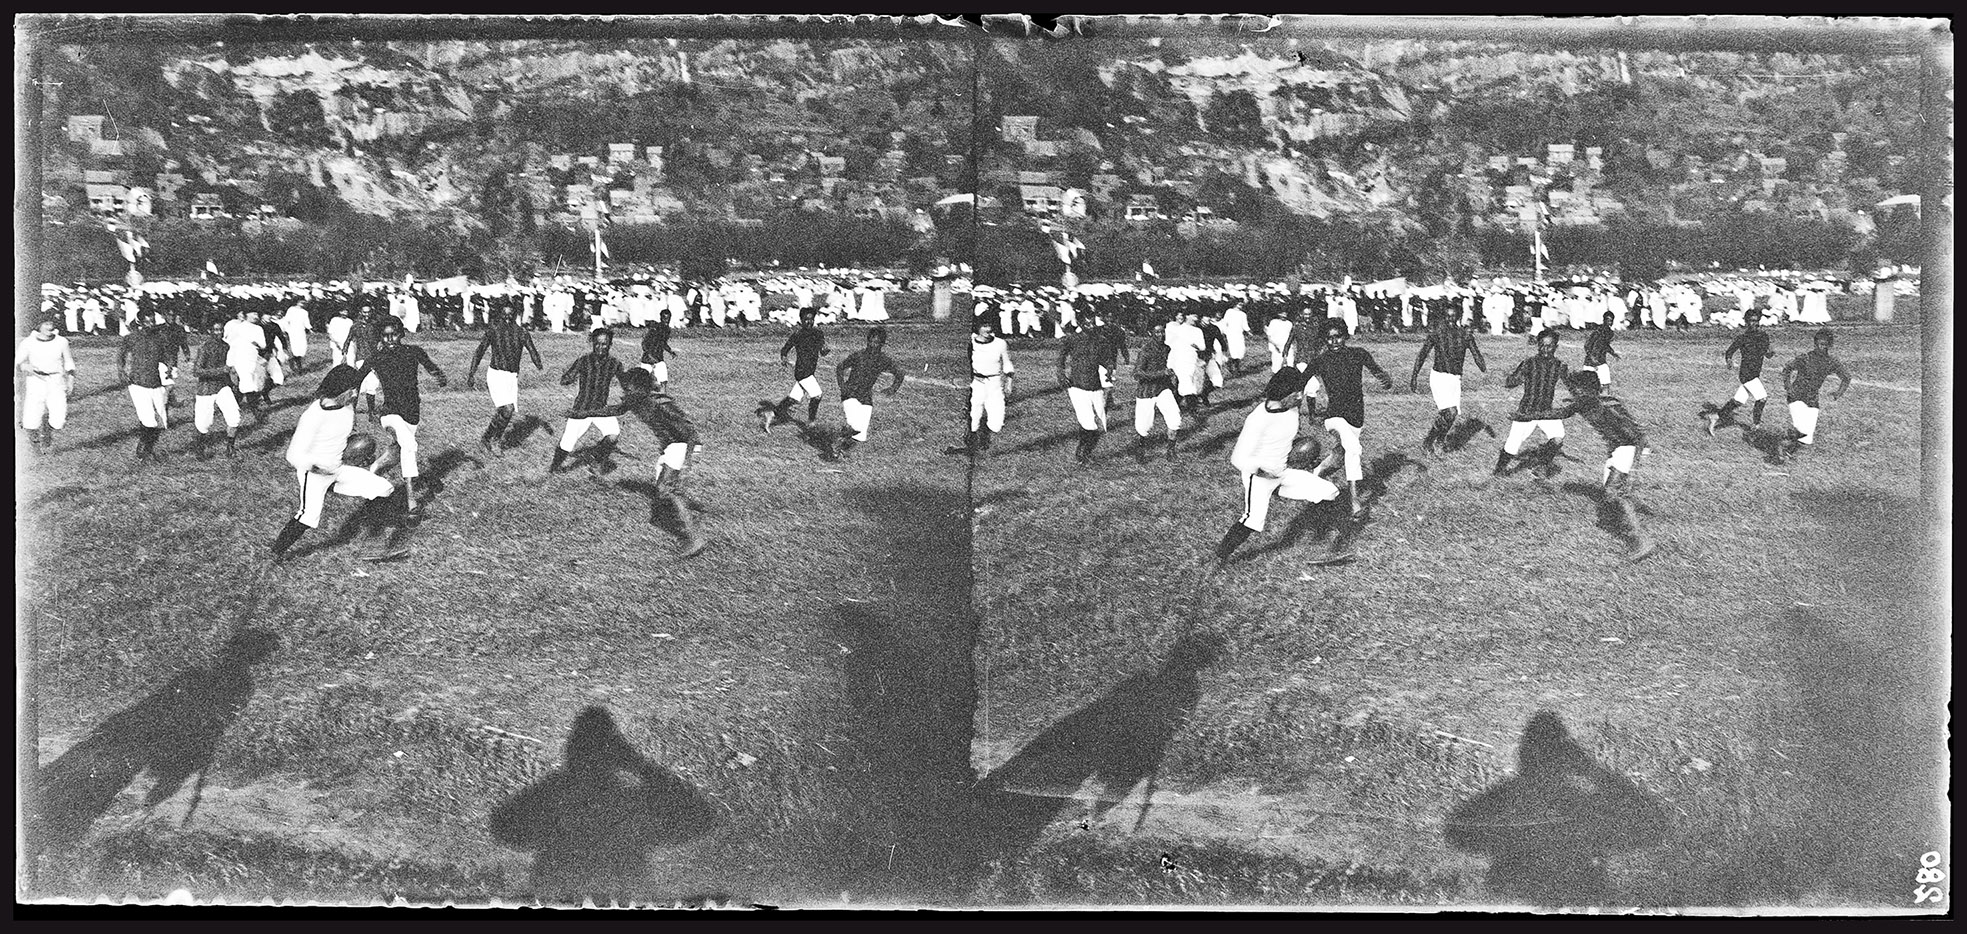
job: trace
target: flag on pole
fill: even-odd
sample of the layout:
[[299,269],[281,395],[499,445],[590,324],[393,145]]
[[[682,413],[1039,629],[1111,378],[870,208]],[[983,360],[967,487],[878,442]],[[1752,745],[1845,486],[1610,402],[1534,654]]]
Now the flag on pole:
[[132,228],[111,226],[111,230],[117,240],[118,247],[126,262],[134,266],[142,259],[147,252],[150,244]]
[[208,258],[205,268],[205,275],[213,277],[217,277],[221,275],[213,260]]
[[1140,278],[1145,279],[1157,279],[1159,278],[1150,262],[1143,260],[1140,272]]
[[1041,223],[1041,227],[1051,240],[1056,254],[1060,262],[1068,266],[1073,265],[1077,257],[1084,249],[1084,244],[1068,230],[1045,223]]
[[596,239],[596,247],[600,256],[607,259],[612,259],[612,255],[604,239],[600,235],[597,230]]

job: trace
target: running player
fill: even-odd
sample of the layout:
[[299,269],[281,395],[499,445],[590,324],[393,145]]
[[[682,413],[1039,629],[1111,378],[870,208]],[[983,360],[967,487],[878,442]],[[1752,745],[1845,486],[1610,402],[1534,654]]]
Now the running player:
[[1618,509],[1627,525],[1631,539],[1628,561],[1637,561],[1649,556],[1656,547],[1640,526],[1636,507],[1632,501],[1633,477],[1645,439],[1639,424],[1617,398],[1600,392],[1595,371],[1582,370],[1566,374],[1564,381],[1571,400],[1561,407],[1537,412],[1519,413],[1519,419],[1532,421],[1561,420],[1575,414],[1581,416],[1605,439],[1609,454],[1603,470],[1603,487],[1605,495]]
[[[278,534],[270,549],[278,562],[285,560],[291,546],[308,530],[318,528],[326,496],[330,490],[386,507],[393,489],[391,482],[366,467],[343,462],[355,421],[354,399],[362,377],[353,367],[336,366],[326,374],[316,392],[316,400],[302,412],[287,450],[287,461],[295,468],[300,489],[299,509]],[[392,550],[379,557],[397,557],[406,552]]]
[[671,344],[673,328],[669,320],[669,312],[665,309],[658,313],[654,324],[645,330],[642,341],[642,356],[641,367],[651,373],[657,391],[666,391],[669,376],[666,358],[679,355]]
[[1731,399],[1717,408],[1712,406],[1702,414],[1710,437],[1714,436],[1718,428],[1733,423],[1733,414],[1743,403],[1752,401],[1752,427],[1760,427],[1768,395],[1761,379],[1764,362],[1776,356],[1768,332],[1761,327],[1761,311],[1750,310],[1745,313],[1745,330],[1732,341],[1724,352],[1724,367],[1737,366],[1735,358],[1739,353],[1738,377],[1739,386]]
[[1349,333],[1343,321],[1334,320],[1327,323],[1328,343],[1312,369],[1320,379],[1328,400],[1324,425],[1339,438],[1343,454],[1351,512],[1354,517],[1362,515],[1365,509],[1359,485],[1364,478],[1362,432],[1365,419],[1363,388],[1363,373],[1369,371],[1379,380],[1382,389],[1391,389],[1392,381],[1369,352],[1348,344]]
[[1166,431],[1165,458],[1175,460],[1178,439],[1182,424],[1182,416],[1176,397],[1175,373],[1168,363],[1169,348],[1165,340],[1167,323],[1157,320],[1135,361],[1136,392],[1134,421],[1137,463],[1145,465],[1149,458],[1149,437],[1157,411],[1161,415]]
[[1220,318],[1219,327],[1225,344],[1228,366],[1228,376],[1232,378],[1241,375],[1250,323],[1242,302],[1239,301],[1224,311]]
[[1092,312],[1093,332],[1098,338],[1101,372],[1101,382],[1106,408],[1115,405],[1115,395],[1112,391],[1119,364],[1132,362],[1129,351],[1129,337],[1126,331],[1105,314],[1096,310]]
[[1608,389],[1612,386],[1610,359],[1619,359],[1621,355],[1612,348],[1613,332],[1616,312],[1607,311],[1599,325],[1590,329],[1584,345],[1584,366],[1595,371],[1599,378],[1601,389]]
[[65,426],[67,396],[73,391],[76,367],[67,338],[58,333],[55,318],[47,317],[38,322],[34,330],[21,342],[15,357],[15,370],[23,375],[22,425],[28,434],[32,450],[39,455],[53,449],[54,432]]
[[1006,398],[1013,393],[1015,369],[1008,352],[1008,343],[995,335],[995,325],[986,318],[976,324],[970,351],[972,381],[970,387],[970,455],[978,456],[990,450],[992,435],[1002,431],[1005,415]]
[[118,381],[126,385],[140,422],[139,434],[135,456],[135,462],[161,462],[162,458],[155,451],[156,444],[168,424],[166,396],[163,374],[177,358],[176,342],[157,324],[150,312],[139,313],[136,327],[122,338],[117,357]]
[[623,400],[609,412],[636,415],[655,433],[661,445],[658,476],[655,485],[656,509],[652,510],[652,522],[657,520],[659,507],[666,506],[673,511],[682,539],[681,557],[692,557],[704,551],[706,542],[693,521],[690,504],[682,492],[683,477],[691,462],[702,450],[701,435],[693,422],[669,394],[658,388],[651,373],[640,368],[625,370],[620,380],[624,388]]
[[228,365],[234,370],[235,382],[242,407],[254,413],[257,424],[264,421],[264,410],[257,402],[266,380],[262,350],[266,341],[265,331],[259,326],[257,311],[245,310],[225,325],[224,335],[228,345]]
[[1106,378],[1105,355],[1101,336],[1096,328],[1070,333],[1062,343],[1058,365],[1059,383],[1065,388],[1080,430],[1075,459],[1080,464],[1090,464],[1093,452],[1106,429]]
[[844,458],[859,444],[869,440],[874,391],[882,373],[893,374],[893,381],[884,393],[891,397],[896,395],[905,378],[900,365],[884,352],[887,333],[885,327],[876,326],[867,332],[865,348],[848,355],[836,368],[836,379],[842,395],[842,408],[846,426],[832,443],[831,452],[835,458]]
[[1262,404],[1249,413],[1238,436],[1230,461],[1240,475],[1244,509],[1237,522],[1233,524],[1215,550],[1218,567],[1226,564],[1235,551],[1249,536],[1264,529],[1272,495],[1311,503],[1332,501],[1338,497],[1338,487],[1316,472],[1287,467],[1300,424],[1299,412],[1305,380],[1303,372],[1288,366],[1272,376],[1264,391]]
[[1821,409],[1820,394],[1823,385],[1832,374],[1840,378],[1839,388],[1828,395],[1831,401],[1839,400],[1850,386],[1851,378],[1843,364],[1830,354],[1836,335],[1828,328],[1821,328],[1814,334],[1814,349],[1793,359],[1782,372],[1782,379],[1789,408],[1792,428],[1781,451],[1782,459],[1792,458],[1806,446],[1813,444]]
[[383,462],[397,461],[403,481],[405,514],[413,515],[420,509],[415,487],[419,475],[417,433],[421,418],[421,400],[418,369],[430,371],[440,387],[448,387],[448,378],[421,347],[403,343],[405,324],[393,319],[383,323],[376,349],[364,363],[359,372],[364,378],[373,373],[382,390],[381,425],[390,431],[395,441],[395,449]]
[[550,473],[561,473],[568,457],[573,453],[589,427],[597,429],[603,437],[593,448],[590,458],[595,464],[594,471],[597,476],[612,471],[614,466],[609,456],[616,444],[621,431],[619,418],[608,404],[614,383],[623,379],[625,370],[620,361],[611,355],[613,330],[601,326],[590,333],[591,351],[575,360],[562,375],[561,385],[579,384],[560,444],[556,447],[549,469]]
[[1438,444],[1443,452],[1451,441],[1459,416],[1464,360],[1471,357],[1480,371],[1486,373],[1486,363],[1476,342],[1462,326],[1453,321],[1445,310],[1437,310],[1431,313],[1432,329],[1424,341],[1415,360],[1410,378],[1410,391],[1418,391],[1418,377],[1422,367],[1432,355],[1433,364],[1430,374],[1430,391],[1437,408],[1437,416],[1422,444],[1423,452],[1435,455]]
[[197,389],[194,401],[194,425],[197,432],[197,453],[200,460],[209,459],[209,435],[213,426],[215,412],[223,415],[226,425],[226,453],[228,457],[236,456],[235,442],[240,418],[240,410],[232,386],[232,369],[227,365],[228,345],[223,336],[225,321],[214,319],[208,326],[208,338],[198,351],[194,363],[193,374],[197,380]]
[[339,365],[360,366],[359,349],[355,342],[356,323],[348,307],[344,306],[337,309],[334,315],[327,324],[326,331],[330,347],[330,366]]
[[480,446],[489,453],[502,448],[500,442],[516,414],[518,375],[522,351],[530,355],[536,371],[543,371],[543,365],[540,355],[528,332],[518,326],[516,310],[508,306],[500,309],[496,320],[486,331],[474,352],[468,371],[465,388],[473,389],[478,365],[489,349],[491,358],[485,384],[496,410],[480,439]]
[[777,404],[761,402],[757,412],[762,432],[768,433],[772,425],[792,421],[791,408],[803,400],[807,405],[807,425],[816,422],[823,392],[816,374],[819,358],[829,353],[824,333],[815,325],[818,309],[801,308],[800,322],[781,348],[781,366],[792,368],[794,384]]
[[[1523,394],[1493,471],[1496,476],[1504,476],[1512,459],[1520,455],[1524,444],[1534,431],[1542,431],[1549,448],[1548,456],[1539,459],[1546,465],[1554,463],[1561,454],[1565,432],[1562,420],[1529,418],[1530,414],[1553,408],[1555,388],[1568,374],[1567,366],[1557,358],[1558,336],[1556,330],[1545,330],[1538,336],[1536,355],[1524,360],[1506,377],[1505,388],[1523,387]],[[1547,479],[1546,467],[1540,466],[1538,476]]]

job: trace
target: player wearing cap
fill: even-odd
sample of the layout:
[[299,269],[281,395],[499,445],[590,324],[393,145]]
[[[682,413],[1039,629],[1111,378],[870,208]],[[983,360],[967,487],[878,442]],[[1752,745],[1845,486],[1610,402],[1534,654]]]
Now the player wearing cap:
[[613,384],[622,380],[626,372],[620,361],[611,355],[613,330],[601,326],[590,333],[591,351],[575,360],[562,375],[561,385],[578,385],[575,400],[569,411],[561,442],[556,448],[549,469],[549,473],[559,473],[590,426],[597,429],[603,436],[591,453],[597,475],[612,471],[615,467],[609,457],[621,432],[619,417],[609,405]]
[[1627,558],[1636,562],[1653,553],[1655,545],[1640,526],[1636,508],[1631,499],[1634,474],[1646,439],[1636,420],[1616,397],[1600,392],[1596,372],[1582,370],[1565,375],[1564,382],[1571,401],[1557,408],[1520,414],[1520,418],[1533,421],[1560,420],[1578,414],[1601,435],[1608,447],[1608,458],[1603,469],[1603,491],[1619,510],[1629,530],[1632,545]]
[[24,376],[23,389],[22,422],[35,453],[44,453],[52,449],[54,432],[65,426],[67,396],[72,392],[76,367],[67,338],[58,333],[54,317],[43,318],[18,347],[13,367]]
[[227,363],[228,345],[223,336],[225,321],[215,319],[208,324],[208,338],[198,351],[193,363],[193,374],[198,383],[194,402],[194,425],[197,432],[197,453],[201,460],[209,457],[209,436],[215,420],[215,413],[223,415],[226,425],[226,453],[229,458],[236,455],[235,443],[240,417],[240,410],[232,387],[233,373]]
[[1744,314],[1745,331],[1733,339],[1724,352],[1724,367],[1737,367],[1739,387],[1730,401],[1703,413],[1708,435],[1712,438],[1719,427],[1733,423],[1733,414],[1745,403],[1752,401],[1752,426],[1760,427],[1768,395],[1761,379],[1764,362],[1776,356],[1768,332],[1761,327],[1762,312],[1751,309]]
[[1435,454],[1438,446],[1449,443],[1458,420],[1465,358],[1472,358],[1479,370],[1486,373],[1486,365],[1476,340],[1444,310],[1436,310],[1430,314],[1432,329],[1422,344],[1415,360],[1410,378],[1410,391],[1418,391],[1418,377],[1422,367],[1432,355],[1433,363],[1430,373],[1430,392],[1437,407],[1437,417],[1421,445],[1426,453]]
[[887,333],[885,327],[876,326],[867,332],[865,348],[850,354],[836,367],[836,378],[842,397],[842,410],[846,426],[833,442],[832,453],[837,459],[847,456],[855,446],[869,440],[875,388],[882,373],[892,374],[893,380],[884,393],[891,397],[896,395],[905,378],[900,365],[884,352]]
[[1272,376],[1264,391],[1263,402],[1246,417],[1229,461],[1239,474],[1244,510],[1215,549],[1218,566],[1224,565],[1244,541],[1264,528],[1272,495],[1311,503],[1332,501],[1338,497],[1338,487],[1314,471],[1291,468],[1287,465],[1300,427],[1300,408],[1306,376],[1294,367],[1283,368]]
[[405,324],[393,319],[384,323],[379,333],[379,343],[359,371],[364,378],[373,373],[382,390],[381,425],[393,434],[395,451],[383,461],[398,461],[403,482],[405,512],[414,514],[419,508],[415,486],[419,475],[417,433],[421,419],[419,369],[430,371],[441,388],[448,385],[447,377],[422,347],[403,343]]
[[1543,459],[1546,464],[1553,463],[1561,453],[1565,432],[1562,419],[1533,419],[1529,415],[1553,408],[1556,387],[1566,378],[1569,369],[1557,358],[1558,336],[1556,330],[1546,330],[1538,335],[1536,355],[1524,360],[1506,377],[1505,388],[1523,387],[1523,394],[1493,471],[1495,476],[1503,476],[1513,458],[1520,455],[1523,445],[1536,430],[1542,432],[1550,448],[1549,456]]
[[625,370],[619,378],[624,390],[621,402],[604,410],[615,416],[631,413],[643,421],[657,437],[662,447],[654,492],[656,509],[652,510],[652,523],[659,519],[658,511],[665,506],[673,512],[682,537],[681,557],[692,557],[704,551],[706,542],[693,521],[690,504],[681,491],[685,472],[702,449],[701,435],[694,423],[669,394],[657,388],[652,374],[640,367]]
[[508,306],[500,309],[496,320],[486,331],[478,345],[471,360],[465,385],[467,389],[473,388],[479,363],[490,350],[490,364],[486,376],[486,386],[496,411],[480,439],[480,446],[488,452],[493,452],[515,416],[518,397],[518,375],[522,352],[530,355],[536,371],[544,370],[541,357],[528,332],[518,326],[516,310]]
[[1843,364],[1830,354],[1836,335],[1828,328],[1822,328],[1815,332],[1813,349],[1794,358],[1782,371],[1782,379],[1789,406],[1792,427],[1782,451],[1783,458],[1793,457],[1806,446],[1813,444],[1821,409],[1820,393],[1823,385],[1832,374],[1840,379],[1839,388],[1828,395],[1831,401],[1839,400],[1850,386],[1851,378]]
[[1080,464],[1090,463],[1093,452],[1106,429],[1106,386],[1107,372],[1102,338],[1097,329],[1086,329],[1069,334],[1062,343],[1057,367],[1059,382],[1066,390],[1075,417],[1080,427],[1075,459]]
[[1369,371],[1379,380],[1382,389],[1391,389],[1392,381],[1369,352],[1348,344],[1349,333],[1343,321],[1327,322],[1328,345],[1309,370],[1319,378],[1327,398],[1324,426],[1338,437],[1342,451],[1352,516],[1358,517],[1366,508],[1358,485],[1364,478],[1362,433],[1365,420],[1363,374]]
[[[354,367],[336,366],[325,375],[315,394],[315,401],[304,410],[297,423],[285,457],[297,473],[299,488],[299,509],[278,534],[270,549],[278,560],[284,560],[290,547],[308,530],[318,528],[326,496],[329,490],[371,502],[382,501],[385,509],[393,489],[391,482],[365,467],[343,461],[355,423],[354,399],[362,378]],[[401,555],[397,551],[384,557]]]
[[768,432],[771,425],[792,421],[791,408],[803,400],[807,405],[807,421],[809,425],[816,421],[823,392],[817,374],[818,360],[829,353],[824,333],[816,325],[817,309],[801,308],[800,322],[781,348],[781,366],[792,368],[794,384],[777,404],[761,402],[757,411],[761,432]]
[[970,348],[972,382],[970,386],[970,454],[975,457],[989,450],[993,434],[1001,432],[1004,424],[1006,400],[1013,390],[1015,369],[1008,352],[1008,343],[996,335],[994,325],[986,319],[977,322]]

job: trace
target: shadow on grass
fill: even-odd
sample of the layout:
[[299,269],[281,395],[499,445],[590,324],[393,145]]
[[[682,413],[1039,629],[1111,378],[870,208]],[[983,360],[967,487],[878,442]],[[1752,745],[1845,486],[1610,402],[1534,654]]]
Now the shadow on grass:
[[507,430],[500,443],[504,450],[513,450],[523,446],[537,433],[551,427],[547,420],[537,415],[528,415],[521,418]]
[[838,435],[838,429],[821,424],[817,422],[799,425],[798,436],[801,442],[813,449],[821,461],[831,463],[837,460],[834,451],[834,442]]
[[1487,434],[1492,440],[1497,436],[1494,428],[1481,418],[1474,416],[1465,416],[1458,421],[1444,441],[1443,448],[1446,453],[1456,453],[1467,447],[1478,434]]
[[1061,447],[1067,442],[1076,441],[1079,436],[1079,429],[1073,429],[1036,437],[1022,444],[1010,447],[993,449],[993,453],[999,456],[1016,454],[1045,452]]
[[278,649],[280,640],[273,633],[251,628],[238,631],[221,649],[212,665],[180,672],[157,691],[110,717],[56,760],[38,770],[33,816],[30,821],[32,841],[51,854],[73,850],[93,824],[140,773],[148,772],[155,781],[143,800],[146,811],[171,798],[194,773],[200,777],[183,819],[187,823],[197,807],[205,770],[211,765],[222,736],[252,698],[254,685],[250,668]]
[[649,500],[649,523],[681,541],[687,541],[690,537],[690,530],[679,510],[703,511],[703,507],[693,499],[679,492],[674,496],[660,490],[652,482],[636,479],[616,481],[617,488],[644,496]]

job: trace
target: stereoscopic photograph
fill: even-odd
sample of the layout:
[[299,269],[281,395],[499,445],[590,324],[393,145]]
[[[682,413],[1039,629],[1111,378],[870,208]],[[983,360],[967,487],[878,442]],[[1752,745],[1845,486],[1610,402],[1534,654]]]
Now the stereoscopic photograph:
[[509,17],[65,14],[16,19],[16,374],[17,912],[169,905],[304,912],[442,905],[520,909],[1113,909],[1936,916],[1950,913],[1951,31],[1918,19],[1034,15]]

